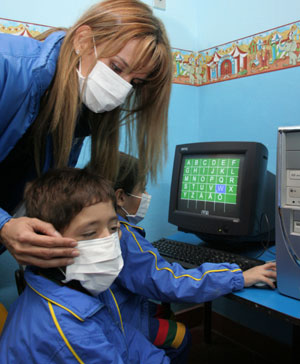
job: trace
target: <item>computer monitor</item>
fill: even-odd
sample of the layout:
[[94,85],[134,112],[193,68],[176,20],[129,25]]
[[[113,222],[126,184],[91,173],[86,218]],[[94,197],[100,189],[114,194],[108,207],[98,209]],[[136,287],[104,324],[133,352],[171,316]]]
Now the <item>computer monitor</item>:
[[209,242],[233,242],[231,243],[269,241],[274,239],[275,183],[275,175],[267,171],[268,151],[263,144],[255,142],[227,142],[205,142],[177,145],[175,152],[170,197],[168,221],[177,226],[180,231],[194,233],[203,240]]

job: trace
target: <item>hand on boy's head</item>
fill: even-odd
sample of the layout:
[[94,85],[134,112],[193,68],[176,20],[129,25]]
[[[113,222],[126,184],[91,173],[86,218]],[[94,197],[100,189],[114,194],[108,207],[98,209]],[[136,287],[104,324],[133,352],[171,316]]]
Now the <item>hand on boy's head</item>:
[[52,225],[35,218],[22,217],[14,219],[14,218],[5,223],[0,232],[1,244],[2,242],[18,262],[19,264],[26,265],[33,265],[44,268],[56,267],[61,266],[65,266],[73,263],[73,258],[79,254],[78,250],[73,248],[77,246],[77,242],[70,238],[64,238],[56,231]]
[[259,282],[263,282],[270,286],[270,287],[274,289],[275,285],[272,279],[276,279],[277,276],[276,271],[276,264],[275,262],[271,262],[258,266],[257,266],[243,272],[244,280],[244,285],[245,287],[249,287]]

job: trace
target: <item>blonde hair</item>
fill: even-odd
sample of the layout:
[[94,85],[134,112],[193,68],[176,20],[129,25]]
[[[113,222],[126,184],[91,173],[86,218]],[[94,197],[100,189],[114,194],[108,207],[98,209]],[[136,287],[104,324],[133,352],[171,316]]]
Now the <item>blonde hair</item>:
[[[137,154],[139,161],[140,169],[150,174],[151,178],[155,180],[159,169],[166,156],[167,144],[167,129],[168,109],[172,78],[172,61],[170,45],[163,24],[153,14],[151,9],[145,4],[137,0],[105,0],[93,6],[83,14],[73,27],[65,29],[66,35],[61,47],[55,76],[53,81],[43,98],[35,129],[36,134],[35,157],[37,166],[41,167],[47,134],[52,134],[55,167],[62,167],[67,165],[71,149],[76,123],[81,107],[78,82],[78,76],[76,71],[80,58],[75,52],[73,43],[77,29],[83,25],[88,25],[92,31],[87,41],[91,42],[93,38],[97,47],[105,42],[105,49],[97,56],[103,58],[117,55],[129,40],[139,39],[134,65],[130,65],[130,71],[137,71],[146,66],[152,66],[145,85],[139,87],[128,97],[126,104],[110,112],[95,114],[88,111],[87,119],[91,132],[91,155],[90,166],[107,178],[115,180],[118,170],[119,129],[121,125],[126,124],[126,151],[131,154]],[[42,40],[59,29],[55,28],[42,34],[38,39]]]

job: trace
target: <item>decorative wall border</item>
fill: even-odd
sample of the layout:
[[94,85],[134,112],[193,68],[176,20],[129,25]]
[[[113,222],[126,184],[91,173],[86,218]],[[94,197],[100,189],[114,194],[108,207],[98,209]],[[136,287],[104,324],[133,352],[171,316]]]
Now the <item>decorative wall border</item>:
[[2,18],[0,18],[0,33],[6,33],[15,35],[19,35],[27,37],[34,37],[52,27],[49,26],[21,21]]
[[[182,49],[172,48],[173,66],[174,64],[173,83],[197,86],[203,86],[216,83],[264,73],[276,71],[300,66],[300,21],[296,21],[288,24],[230,42],[221,45],[196,52]],[[50,26],[2,18],[0,18],[0,32],[30,37],[33,37],[50,28]]]
[[175,49],[173,51],[174,74],[173,83],[187,84],[197,86],[202,86],[235,79],[300,66],[300,21],[296,21],[288,24],[230,42],[214,47],[197,52]]

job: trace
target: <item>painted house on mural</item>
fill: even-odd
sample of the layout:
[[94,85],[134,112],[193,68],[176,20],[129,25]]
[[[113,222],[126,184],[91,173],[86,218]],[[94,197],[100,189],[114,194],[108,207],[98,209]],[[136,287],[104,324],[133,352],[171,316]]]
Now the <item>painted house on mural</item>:
[[231,51],[227,54],[221,55],[216,51],[213,56],[211,62],[207,63],[208,71],[208,81],[216,81],[216,80],[229,78],[235,75],[240,74],[246,70],[247,70],[247,57],[248,53],[242,50],[236,45],[235,45]]

